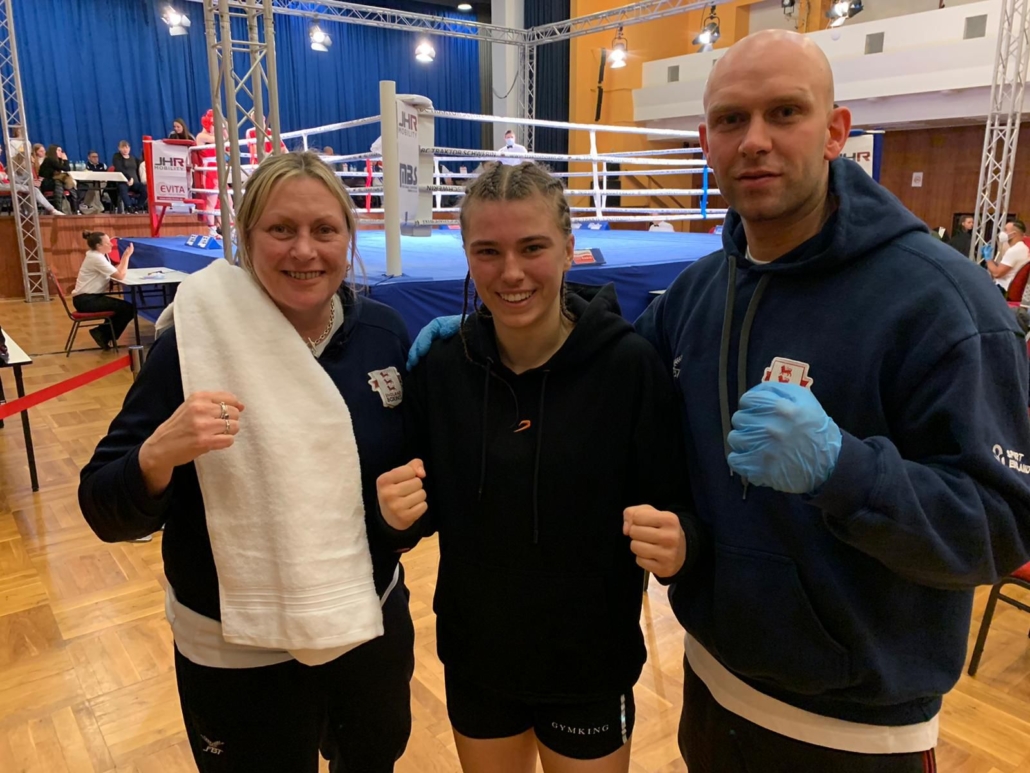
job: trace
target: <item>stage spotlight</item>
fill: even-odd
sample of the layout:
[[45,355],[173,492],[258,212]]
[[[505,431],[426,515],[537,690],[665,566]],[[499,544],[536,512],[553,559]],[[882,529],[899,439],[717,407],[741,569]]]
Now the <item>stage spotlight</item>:
[[186,15],[175,10],[171,5],[167,5],[162,16],[163,21],[169,26],[169,33],[173,36],[187,35],[187,30],[190,26],[190,20]]
[[834,28],[839,27],[863,10],[863,4],[861,0],[842,0],[844,1],[834,3],[826,15],[831,21],[829,27]]
[[430,63],[434,61],[435,57],[435,49],[426,38],[420,41],[415,50],[415,57],[417,61],[424,63]]
[[622,68],[626,66],[626,62],[628,50],[628,43],[623,34],[623,29],[620,25],[618,29],[617,34],[612,44],[611,50],[607,58],[607,64],[613,69]]
[[791,13],[794,9],[796,4],[796,0],[781,0],[781,6],[785,13]]
[[331,37],[321,29],[317,22],[313,22],[309,30],[310,46],[312,50],[322,52],[327,52],[332,44]]
[[457,10],[464,12],[469,12],[473,10],[472,5],[466,2],[458,3]]
[[699,52],[707,52],[713,50],[715,44],[720,37],[720,20],[716,13],[716,6],[712,4],[708,17],[707,17],[700,33],[693,41],[694,45],[699,46]]

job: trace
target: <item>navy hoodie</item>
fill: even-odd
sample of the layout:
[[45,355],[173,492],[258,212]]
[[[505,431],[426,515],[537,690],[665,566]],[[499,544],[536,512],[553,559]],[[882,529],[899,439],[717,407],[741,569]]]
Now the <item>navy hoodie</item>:
[[[184,401],[175,329],[171,329],[156,341],[138,378],[128,392],[122,408],[80,475],[79,504],[88,523],[101,540],[112,542],[141,537],[165,527],[162,545],[164,571],[180,603],[209,618],[220,621],[218,580],[206,524],[204,502],[193,462],[174,469],[170,486],[159,498],[148,495],[137,459],[141,445]],[[403,373],[409,343],[404,323],[395,310],[344,289],[339,293],[344,305],[344,322],[318,360],[347,401],[360,458],[362,489],[376,590],[381,596],[392,580],[399,559],[389,534],[379,527],[375,480],[380,474],[405,462],[404,421],[400,409],[388,408],[369,382],[377,371],[392,367]],[[312,449],[312,453],[331,454],[333,449]],[[243,421],[261,420],[246,413]]]
[[[992,583],[1030,557],[1030,456],[1026,346],[1010,311],[984,271],[929,234],[926,227],[852,161],[836,160],[830,165],[830,189],[839,207],[819,234],[771,264],[755,265],[745,258],[746,240],[740,218],[731,209],[723,233],[723,249],[688,267],[638,321],[637,329],[656,346],[682,394],[689,473],[699,519],[712,531],[713,551],[670,593],[675,613],[690,633],[730,671],[759,691],[802,709],[843,720],[880,725],[907,725],[933,718],[963,668],[975,585]],[[724,441],[740,395],[763,380],[768,368],[773,378],[804,379],[843,434],[843,445],[834,473],[815,496],[791,495],[744,483],[727,466]]]
[[643,574],[622,531],[624,507],[645,504],[679,513],[689,544],[684,573],[702,547],[686,505],[689,501],[673,386],[652,347],[620,316],[613,287],[608,284],[589,301],[570,293],[567,306],[578,321],[562,347],[542,366],[517,375],[501,363],[490,318],[476,314],[466,322],[464,335],[437,341],[406,381],[406,407],[413,424],[414,454],[425,460],[428,513],[403,534],[412,540],[439,530],[440,562],[435,602],[438,654],[451,674],[515,698],[576,702],[630,691],[647,656],[640,627]]

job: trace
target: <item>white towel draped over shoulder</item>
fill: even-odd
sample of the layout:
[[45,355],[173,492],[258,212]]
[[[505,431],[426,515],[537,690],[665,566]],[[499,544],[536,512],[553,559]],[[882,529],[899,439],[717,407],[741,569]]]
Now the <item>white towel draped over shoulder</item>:
[[245,405],[235,443],[230,449],[211,452],[195,460],[219,582],[222,628],[226,642],[289,651],[298,661],[311,665],[322,664],[383,633],[382,613],[375,589],[364,518],[359,459],[349,409],[334,383],[312,355],[304,341],[250,274],[219,259],[181,283],[173,307],[184,394],[206,391],[229,391]]

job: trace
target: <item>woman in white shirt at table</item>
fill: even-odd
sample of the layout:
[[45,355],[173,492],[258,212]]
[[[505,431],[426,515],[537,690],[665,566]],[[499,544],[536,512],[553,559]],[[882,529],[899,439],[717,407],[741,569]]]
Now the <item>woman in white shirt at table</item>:
[[123,252],[119,266],[114,266],[108,256],[114,247],[107,233],[83,231],[83,237],[87,243],[88,249],[78,275],[72,298],[75,309],[80,312],[93,312],[110,311],[114,312],[111,322],[114,329],[114,340],[107,326],[99,326],[90,330],[90,334],[102,349],[110,348],[135,316],[134,306],[124,300],[107,295],[111,279],[124,279],[134,248],[132,244]]

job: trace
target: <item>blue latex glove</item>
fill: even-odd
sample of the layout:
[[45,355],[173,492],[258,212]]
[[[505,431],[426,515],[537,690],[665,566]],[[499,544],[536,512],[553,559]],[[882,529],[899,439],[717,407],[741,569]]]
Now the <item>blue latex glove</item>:
[[438,339],[448,339],[457,334],[460,328],[461,320],[461,315],[436,317],[422,329],[416,337],[410,348],[407,361],[407,370],[412,370],[423,356],[427,354],[433,342]]
[[731,469],[752,483],[787,493],[805,494],[814,492],[826,482],[834,471],[841,449],[842,437],[839,429],[810,390],[793,384],[767,382],[755,386],[742,396],[737,411],[732,418],[733,431],[727,436],[731,451],[727,459]]

